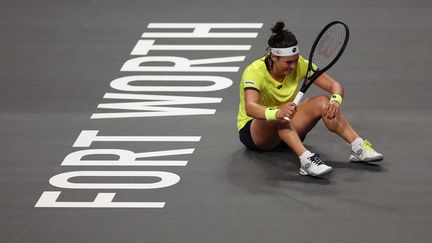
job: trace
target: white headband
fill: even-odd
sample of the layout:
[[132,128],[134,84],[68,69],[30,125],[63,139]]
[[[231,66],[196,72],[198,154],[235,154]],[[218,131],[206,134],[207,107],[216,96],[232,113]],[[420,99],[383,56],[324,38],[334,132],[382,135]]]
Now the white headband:
[[270,48],[271,53],[272,53],[277,56],[292,56],[298,54],[299,54],[299,50],[298,45],[287,48]]

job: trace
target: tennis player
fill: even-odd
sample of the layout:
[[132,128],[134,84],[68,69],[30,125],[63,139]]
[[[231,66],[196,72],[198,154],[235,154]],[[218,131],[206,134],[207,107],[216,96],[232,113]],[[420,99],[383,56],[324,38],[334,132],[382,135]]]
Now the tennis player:
[[[299,53],[298,43],[294,34],[284,28],[285,24],[281,22],[277,22],[272,29],[272,34],[268,41],[269,53],[249,65],[244,71],[240,85],[240,100],[237,125],[241,142],[249,149],[257,151],[267,151],[277,147],[282,141],[300,158],[300,175],[318,176],[331,172],[333,168],[323,163],[318,155],[310,151],[304,146],[303,141],[310,130],[316,125],[318,121],[322,120],[328,129],[337,134],[351,145],[350,161],[376,162],[383,160],[383,155],[375,151],[370,142],[360,137],[340,110],[344,94],[344,90],[340,83],[324,73],[313,83],[329,93],[330,97],[326,95],[319,95],[305,100],[297,106],[293,101],[306,74],[308,63]],[[285,120],[284,117],[288,117],[290,121]]]

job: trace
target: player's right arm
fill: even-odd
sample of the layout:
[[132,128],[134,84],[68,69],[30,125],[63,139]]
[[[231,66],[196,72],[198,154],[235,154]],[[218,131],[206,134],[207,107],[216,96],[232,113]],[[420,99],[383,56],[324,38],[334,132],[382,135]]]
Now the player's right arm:
[[[245,106],[247,115],[256,119],[266,120],[265,119],[265,109],[268,107],[262,106],[259,102],[259,97],[260,93],[256,90],[252,89],[246,89],[245,92]],[[276,117],[279,121],[284,119],[284,117],[288,117],[292,119],[296,111],[296,106],[294,102],[289,102],[289,103],[282,105],[278,107],[279,111],[276,113]]]
[[256,90],[251,89],[247,89],[243,92],[245,92],[245,106],[247,115],[256,119],[260,119],[265,120],[265,107],[259,104],[259,97],[260,93]]

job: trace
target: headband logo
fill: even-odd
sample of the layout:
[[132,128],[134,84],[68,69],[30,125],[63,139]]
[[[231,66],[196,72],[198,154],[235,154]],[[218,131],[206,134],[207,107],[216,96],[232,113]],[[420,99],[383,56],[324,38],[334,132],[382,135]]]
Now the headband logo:
[[293,47],[292,52],[295,53],[297,49],[295,47],[294,49]]

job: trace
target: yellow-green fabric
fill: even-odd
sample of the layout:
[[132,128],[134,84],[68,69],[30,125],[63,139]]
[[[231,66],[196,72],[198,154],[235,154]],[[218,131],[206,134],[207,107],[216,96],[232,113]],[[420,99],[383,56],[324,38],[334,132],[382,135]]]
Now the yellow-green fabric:
[[290,74],[286,76],[283,82],[279,82],[272,77],[266,68],[265,61],[266,55],[252,63],[244,70],[240,84],[240,98],[239,109],[237,119],[237,127],[239,131],[247,122],[253,118],[248,116],[246,112],[244,97],[244,93],[245,89],[252,89],[256,90],[260,93],[259,98],[259,103],[264,106],[269,107],[277,107],[285,103],[293,101],[300,86],[300,82],[304,79],[307,71],[308,61],[301,56],[299,58],[297,68]]

